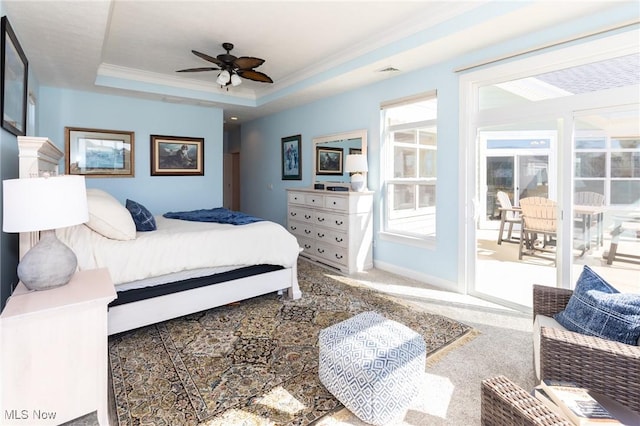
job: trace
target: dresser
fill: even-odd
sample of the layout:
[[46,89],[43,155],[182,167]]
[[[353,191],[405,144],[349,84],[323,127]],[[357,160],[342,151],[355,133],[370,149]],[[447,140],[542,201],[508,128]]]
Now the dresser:
[[76,273],[67,285],[43,291],[28,291],[21,282],[13,292],[0,316],[1,347],[0,358],[2,367],[0,401],[0,425],[57,425],[97,411],[98,423],[103,426],[109,425],[108,410],[107,304],[116,298],[116,293],[107,269],[96,269]]
[[303,250],[300,256],[335,268],[346,273],[352,273],[373,267],[372,257],[373,219],[372,210],[373,192],[338,192],[308,189],[288,189],[287,228],[297,239]]

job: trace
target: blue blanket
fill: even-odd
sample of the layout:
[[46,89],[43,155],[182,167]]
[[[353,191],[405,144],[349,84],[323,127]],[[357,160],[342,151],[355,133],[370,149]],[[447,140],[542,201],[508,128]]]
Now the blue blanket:
[[220,207],[220,208],[194,210],[193,211],[177,212],[168,212],[163,215],[166,218],[205,222],[213,222],[237,225],[247,224],[265,220],[241,212],[235,211]]

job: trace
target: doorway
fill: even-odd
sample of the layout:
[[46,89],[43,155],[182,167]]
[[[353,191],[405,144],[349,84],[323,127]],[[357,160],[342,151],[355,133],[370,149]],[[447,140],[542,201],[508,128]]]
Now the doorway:
[[[639,61],[638,31],[631,31],[467,74],[461,77],[461,150],[470,168],[463,167],[466,211],[463,225],[465,246],[464,275],[467,293],[525,312],[532,312],[532,284],[539,284],[572,288],[584,264],[591,262],[601,268],[603,277],[613,276],[617,282],[633,284],[623,290],[640,291],[637,275],[640,271],[628,258],[609,265],[604,254],[611,246],[613,228],[627,231],[627,254],[640,255],[640,226],[634,234],[632,220],[640,211],[640,136],[638,108],[640,104],[640,79],[634,72],[621,76],[626,68],[619,65]],[[525,256],[519,242],[523,238],[516,224],[515,241],[498,245],[499,212],[496,197],[498,191],[506,192],[515,207],[525,198],[538,197],[552,202],[556,220],[551,236],[541,241],[525,238]],[[596,213],[574,204],[578,187],[597,188],[607,186],[611,192],[616,187],[617,199],[624,198],[624,205],[615,205],[610,197]],[[632,110],[627,121],[614,132],[607,132],[606,123],[613,124],[614,120],[587,112],[604,110]],[[605,138],[609,151],[594,147],[584,138],[590,132],[608,133]],[[552,248],[542,259],[527,256],[526,247],[535,248],[536,243]],[[581,84],[591,72],[599,78],[588,84]],[[619,146],[619,153],[608,152],[615,146]],[[619,177],[612,177],[610,169],[615,169]],[[607,78],[608,72],[621,78]],[[591,117],[588,121],[576,117]]]

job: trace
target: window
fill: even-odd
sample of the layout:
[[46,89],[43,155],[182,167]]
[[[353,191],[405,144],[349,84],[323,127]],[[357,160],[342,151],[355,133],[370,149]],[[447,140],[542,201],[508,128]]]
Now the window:
[[388,103],[382,106],[382,127],[384,134],[384,160],[382,168],[385,210],[383,229],[388,233],[410,236],[415,238],[434,237],[436,232],[436,222],[437,140],[437,96],[434,92],[407,100]]
[[638,194],[640,194],[640,139],[633,137],[612,137],[582,137],[576,138],[575,147],[575,191],[591,191],[605,195],[606,205],[630,205],[638,202]]

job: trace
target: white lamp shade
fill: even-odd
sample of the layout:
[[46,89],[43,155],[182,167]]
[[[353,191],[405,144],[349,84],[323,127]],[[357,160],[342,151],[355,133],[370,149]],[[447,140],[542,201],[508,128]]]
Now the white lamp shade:
[[84,176],[65,176],[13,179],[3,181],[3,232],[27,232],[49,230],[67,227],[87,222],[89,220],[85,181]]
[[364,172],[368,171],[367,158],[362,154],[350,154],[346,156],[345,165],[345,171],[350,172]]
[[241,84],[242,82],[241,78],[236,74],[232,74],[231,77],[231,83],[233,86],[237,86]]
[[218,84],[222,85],[226,85],[229,81],[231,77],[229,72],[225,70],[221,72],[216,80]]

